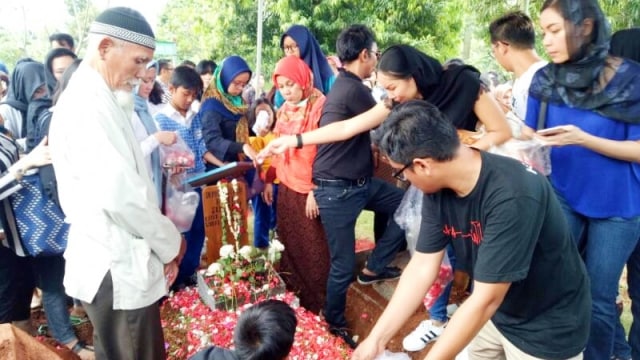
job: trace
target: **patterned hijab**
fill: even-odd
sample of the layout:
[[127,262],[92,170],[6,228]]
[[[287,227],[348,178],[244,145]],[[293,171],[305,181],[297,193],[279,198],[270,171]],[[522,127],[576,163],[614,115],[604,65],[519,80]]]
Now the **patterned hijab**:
[[451,120],[458,129],[463,129],[474,131],[478,119],[474,111],[475,102],[478,98],[481,84],[478,70],[468,65],[451,65],[445,70],[437,60],[409,45],[396,45],[388,48],[382,55],[379,62],[379,71],[403,78],[409,76],[413,78],[423,99],[433,104]]
[[[625,60],[613,58],[608,55],[610,36],[610,27],[599,5],[597,0],[557,0],[550,5],[558,11],[565,20],[565,28],[567,36],[567,46],[569,53],[569,60],[561,64],[550,63],[538,72],[531,83],[530,94],[539,100],[592,111],[606,117],[629,123],[640,123],[640,92],[636,89],[640,82],[640,75],[636,66],[632,66]],[[581,35],[585,19],[591,19],[593,23],[592,35],[588,38]]]
[[213,78],[203,95],[200,111],[214,111],[219,113],[226,118],[237,121],[235,141],[249,144],[249,130],[247,118],[247,106],[242,99],[241,95],[235,96],[228,94],[227,90],[232,81],[239,75],[246,72],[251,76],[251,70],[245,60],[239,56],[234,55],[226,58],[219,65],[214,72]]
[[308,128],[309,112],[313,107],[317,99],[323,96],[321,92],[315,88],[312,82],[312,74],[311,70],[303,60],[294,56],[286,56],[277,63],[273,75],[273,83],[276,84],[276,80],[278,76],[284,76],[296,83],[303,89],[303,95],[301,101],[296,104],[285,102],[281,107],[278,113],[278,120],[276,124],[275,132],[279,134],[295,134],[303,132]]
[[313,73],[314,87],[320,90],[323,94],[327,94],[330,89],[324,87],[328,83],[330,78],[335,76],[332,69],[323,53],[317,40],[307,27],[300,25],[292,25],[281,37],[280,46],[284,51],[284,40],[286,36],[290,36],[296,43],[300,51],[300,58],[306,63]]

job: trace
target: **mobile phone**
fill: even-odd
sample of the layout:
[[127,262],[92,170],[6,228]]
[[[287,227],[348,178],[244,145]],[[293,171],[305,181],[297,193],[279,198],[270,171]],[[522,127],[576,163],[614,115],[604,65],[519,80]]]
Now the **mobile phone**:
[[539,130],[536,132],[538,135],[545,136],[550,136],[559,134],[567,131],[567,130],[560,126],[555,126],[557,127],[553,127]]

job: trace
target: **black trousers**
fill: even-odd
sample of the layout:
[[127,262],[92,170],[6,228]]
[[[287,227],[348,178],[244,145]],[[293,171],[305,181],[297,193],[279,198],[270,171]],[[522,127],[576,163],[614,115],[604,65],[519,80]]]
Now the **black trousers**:
[[143,308],[132,310],[113,310],[113,284],[110,271],[105,276],[92,303],[82,302],[94,329],[93,336],[96,359],[101,360],[117,359],[122,360],[157,360],[166,358],[163,335],[158,302]]
[[30,303],[35,285],[35,280],[29,257],[19,257],[10,249],[0,245],[0,323],[9,323],[13,321],[29,320],[30,316]]

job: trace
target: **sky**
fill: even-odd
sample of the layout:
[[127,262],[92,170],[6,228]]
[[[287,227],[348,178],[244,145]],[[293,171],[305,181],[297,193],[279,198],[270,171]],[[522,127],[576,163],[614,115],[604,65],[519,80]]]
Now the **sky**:
[[[61,31],[67,30],[65,24],[69,19],[68,13],[64,4],[64,0],[3,0],[3,4],[0,8],[0,25],[5,28],[22,31],[27,28],[35,32],[39,32],[44,29],[48,32]],[[164,7],[168,0],[92,0],[95,6],[101,11],[108,7],[119,6],[127,6],[135,9],[141,12],[149,22],[155,30],[158,19]]]

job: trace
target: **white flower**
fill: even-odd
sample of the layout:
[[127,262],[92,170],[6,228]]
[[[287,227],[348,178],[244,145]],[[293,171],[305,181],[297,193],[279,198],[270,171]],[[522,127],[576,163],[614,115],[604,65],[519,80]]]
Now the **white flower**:
[[277,239],[273,239],[270,244],[269,249],[270,251],[273,247],[274,251],[280,252],[284,251],[285,248],[283,244]]
[[205,273],[205,276],[212,276],[221,273],[223,269],[221,264],[214,262],[208,267]]
[[253,249],[251,246],[247,245],[245,245],[238,251],[239,255],[243,257],[245,259],[249,261],[251,260],[251,256],[253,251]]
[[220,250],[219,254],[221,258],[233,258],[235,255],[234,250],[234,246],[229,244],[228,244],[221,247]]

